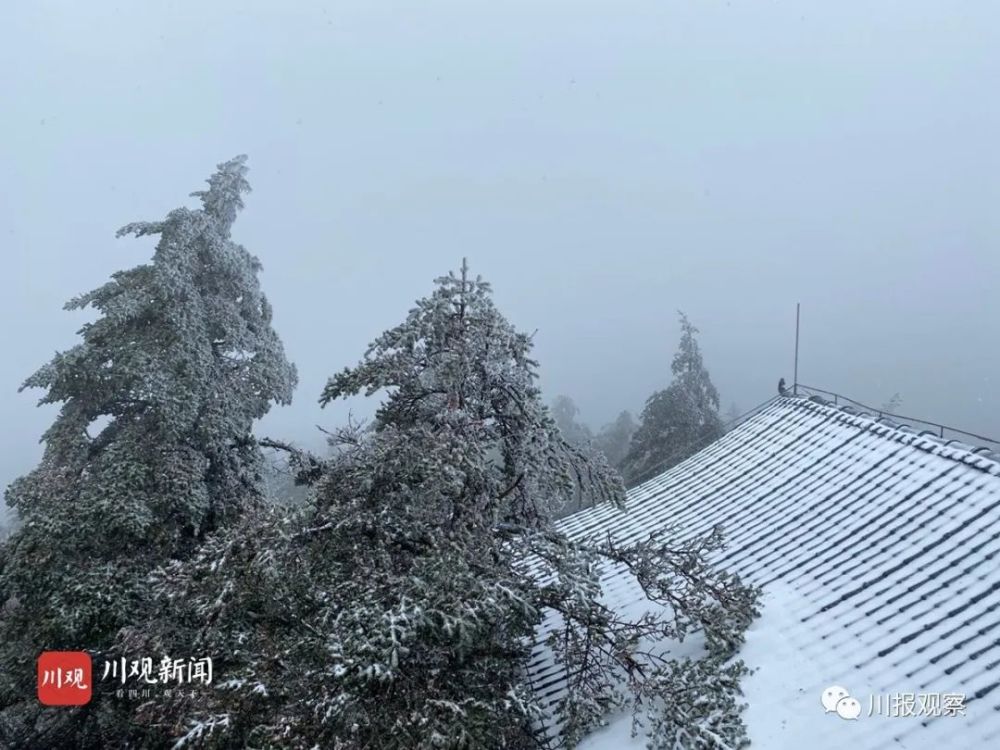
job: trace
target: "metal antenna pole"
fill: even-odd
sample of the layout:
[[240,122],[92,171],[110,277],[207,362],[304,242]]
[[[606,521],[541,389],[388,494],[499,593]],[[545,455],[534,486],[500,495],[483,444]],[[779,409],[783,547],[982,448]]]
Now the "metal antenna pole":
[[793,395],[797,395],[798,375],[799,344],[800,322],[800,303],[796,303],[796,320],[795,343],[794,373],[793,382]]

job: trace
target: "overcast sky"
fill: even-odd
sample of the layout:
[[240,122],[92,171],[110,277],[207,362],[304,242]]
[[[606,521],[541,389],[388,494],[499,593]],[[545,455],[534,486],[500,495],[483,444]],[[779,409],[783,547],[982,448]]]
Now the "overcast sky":
[[149,258],[152,240],[113,239],[116,228],[133,220],[156,220],[190,199],[219,161],[247,152],[253,189],[233,236],[263,261],[262,283],[275,308],[275,324],[302,376],[293,406],[271,411],[259,431],[308,443],[317,424],[337,425],[349,406],[319,409],[316,401],[327,376],[358,358],[375,334],[399,321],[438,276],[467,258],[494,285],[497,302],[517,326],[535,331],[546,393],[572,395],[595,427],[667,384],[682,308],[699,328],[706,361],[724,402],[748,408],[774,394],[779,376],[791,380],[795,302],[803,303],[800,380],[878,405],[899,390],[904,413],[1000,435],[1000,251],[1000,18],[994,2],[701,0],[333,2],[36,2],[6,3],[0,30],[2,317],[0,481],[5,484],[34,465],[54,410],[34,407],[40,392],[17,393],[18,385],[57,350],[70,347],[87,314],[62,312],[64,301]]

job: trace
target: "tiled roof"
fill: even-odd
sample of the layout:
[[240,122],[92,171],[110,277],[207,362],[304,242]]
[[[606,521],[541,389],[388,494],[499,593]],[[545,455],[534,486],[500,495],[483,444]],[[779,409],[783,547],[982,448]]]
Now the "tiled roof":
[[[692,458],[629,492],[626,513],[603,504],[560,520],[559,527],[575,540],[609,533],[619,541],[639,540],[660,527],[675,526],[681,538],[700,534],[721,523],[729,544],[716,561],[766,590],[782,590],[783,641],[794,646],[800,665],[792,667],[795,679],[786,689],[807,695],[818,722],[840,719],[824,716],[818,700],[824,686],[852,681],[852,693],[945,692],[965,694],[966,717],[875,718],[849,739],[851,748],[922,747],[1000,748],[1000,466],[995,455],[803,398],[780,398]],[[564,693],[562,676],[540,644],[528,671],[535,691],[552,704]],[[644,597],[624,572],[610,567],[603,576],[607,600],[617,608],[632,609]],[[557,625],[552,616],[541,625],[540,637]],[[753,735],[753,705],[748,720]]]

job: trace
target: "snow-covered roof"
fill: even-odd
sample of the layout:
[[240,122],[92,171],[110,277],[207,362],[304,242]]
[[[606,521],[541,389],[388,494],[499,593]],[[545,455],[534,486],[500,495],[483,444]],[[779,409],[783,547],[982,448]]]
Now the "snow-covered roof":
[[[803,398],[781,398],[693,457],[629,492],[626,513],[603,504],[560,520],[559,527],[575,540],[610,534],[619,541],[640,540],[656,529],[675,525],[683,536],[696,535],[720,523],[726,532],[729,547],[716,558],[719,564],[764,587],[763,615],[751,628],[741,656],[755,672],[745,682],[748,727],[755,746],[772,750],[852,747],[858,750],[1000,747],[1000,466],[995,455]],[[538,645],[529,669],[534,690],[552,705],[565,691],[562,676],[543,645]],[[607,598],[617,608],[633,610],[642,599],[641,590],[623,571],[609,568],[603,579]],[[862,716],[856,721],[844,720],[821,706],[821,692],[833,685],[844,687],[862,704]],[[964,715],[943,715],[933,695],[963,695]],[[622,724],[606,729],[607,743],[588,739],[586,747],[624,747]],[[541,637],[556,624],[552,617],[541,626]]]

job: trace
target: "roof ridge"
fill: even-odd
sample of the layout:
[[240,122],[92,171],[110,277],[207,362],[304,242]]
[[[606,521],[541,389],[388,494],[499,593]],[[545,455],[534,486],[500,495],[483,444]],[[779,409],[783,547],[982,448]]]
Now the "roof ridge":
[[[779,401],[785,401],[794,406],[807,404],[851,417],[869,423],[869,427],[882,427],[902,438],[909,438],[908,444],[951,460],[961,460],[959,456],[948,454],[954,451],[970,460],[962,461],[982,470],[987,470],[981,463],[986,462],[992,465],[994,469],[991,473],[1000,474],[1000,448],[987,445],[975,445],[953,438],[945,438],[931,430],[918,431],[909,424],[891,419],[895,415],[883,414],[876,410],[862,411],[855,408],[852,404],[863,405],[856,402],[845,404],[834,403],[817,395],[790,395],[779,398]],[[957,433],[975,437],[956,428],[940,426]],[[918,440],[932,445],[935,449],[919,444]],[[909,418],[915,421],[922,421],[916,418]]]
[[[793,386],[790,393],[786,391],[780,394],[784,397],[791,396],[803,396],[815,401],[829,403],[830,399],[823,396],[833,396],[833,406],[839,406],[839,402],[843,401],[845,405],[852,405],[872,414],[877,414],[881,417],[895,417],[899,419],[931,426],[938,429],[940,438],[944,438],[944,430],[979,440],[1000,448],[1000,439],[977,434],[969,431],[913,416],[898,415],[893,412],[871,406],[837,393],[799,383]],[[799,393],[800,389],[806,393]]]

